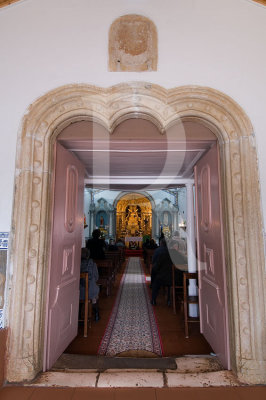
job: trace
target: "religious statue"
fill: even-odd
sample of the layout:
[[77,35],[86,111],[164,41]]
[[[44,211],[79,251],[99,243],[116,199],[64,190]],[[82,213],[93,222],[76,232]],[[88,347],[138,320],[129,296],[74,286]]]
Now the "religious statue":
[[132,198],[121,199],[117,204],[116,222],[117,232],[117,237],[141,237],[145,234],[146,235],[151,235],[152,227],[152,209],[151,204],[148,199],[144,198],[135,198],[136,194],[132,194]]
[[127,229],[129,234],[133,236],[134,236],[138,233],[139,229],[139,223],[140,219],[137,212],[136,206],[129,206],[128,213],[127,218],[126,216],[127,224]]
[[169,224],[169,217],[167,212],[164,212],[163,217],[163,224],[166,226],[170,225]]
[[169,238],[171,235],[172,228],[171,221],[169,214],[167,211],[164,211],[162,217],[161,229],[161,233],[163,233],[164,237]]

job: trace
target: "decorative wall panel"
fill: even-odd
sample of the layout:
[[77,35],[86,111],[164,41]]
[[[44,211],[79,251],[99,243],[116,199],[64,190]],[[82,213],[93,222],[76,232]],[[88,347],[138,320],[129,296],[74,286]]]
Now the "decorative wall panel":
[[145,71],[157,71],[157,31],[153,22],[147,18],[142,16],[133,14],[134,15],[126,15],[119,18],[114,21],[110,28],[109,37],[109,70],[113,72],[130,71],[134,71],[138,72]]
[[8,245],[9,233],[7,232],[0,232],[0,250],[6,250],[8,249]]
[[201,198],[202,209],[201,224],[206,232],[210,229],[211,221],[211,203],[210,182],[210,170],[209,165],[202,170],[201,177],[201,183],[202,187],[201,194],[202,200]]
[[78,173],[76,167],[71,165],[67,167],[66,190],[66,198],[65,203],[66,207],[65,212],[65,224],[66,230],[70,233],[74,231],[75,227],[75,217],[77,205],[78,179]]

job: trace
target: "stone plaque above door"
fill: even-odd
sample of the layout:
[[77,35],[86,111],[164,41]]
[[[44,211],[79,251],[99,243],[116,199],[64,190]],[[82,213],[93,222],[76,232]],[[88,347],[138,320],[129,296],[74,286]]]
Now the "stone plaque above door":
[[116,72],[130,72],[153,71],[157,71],[157,61],[158,57],[157,42],[157,31],[153,22],[148,18],[138,15],[133,14],[120,17],[113,22],[109,31],[109,71]]

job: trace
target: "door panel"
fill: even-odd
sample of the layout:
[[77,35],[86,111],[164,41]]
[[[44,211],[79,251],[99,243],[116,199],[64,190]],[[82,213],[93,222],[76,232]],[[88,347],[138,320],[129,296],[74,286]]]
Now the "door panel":
[[55,180],[54,195],[54,204],[52,238],[50,267],[49,286],[49,294],[47,310],[47,318],[45,350],[46,354],[44,365],[44,370],[49,369],[77,334],[78,322],[79,292],[80,261],[83,221],[84,168],[80,161],[71,153],[57,143],[56,148]]
[[222,214],[220,194],[220,177],[218,149],[216,143],[199,161],[196,165],[194,170],[195,174],[197,225],[197,243],[198,259],[199,281],[200,314],[201,326],[201,331],[208,341],[219,358],[225,368],[230,369],[229,345],[228,334],[228,316],[226,286],[225,264],[223,235]]

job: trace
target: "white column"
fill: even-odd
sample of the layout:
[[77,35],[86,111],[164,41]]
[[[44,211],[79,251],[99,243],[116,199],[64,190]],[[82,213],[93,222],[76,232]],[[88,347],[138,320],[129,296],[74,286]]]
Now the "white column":
[[117,219],[116,212],[116,208],[114,208],[113,215],[113,236],[116,241],[116,233],[117,235],[116,226]]
[[91,210],[91,235],[92,233],[95,228],[95,209],[94,206]]
[[156,220],[157,228],[156,226],[157,230],[157,233],[158,239],[161,235],[161,212],[158,211],[156,215],[157,216]]
[[88,225],[89,239],[91,236],[91,212],[89,209],[88,216]]
[[113,218],[114,214],[114,210],[113,209],[109,211],[109,237],[115,238],[113,237],[115,236],[113,230],[114,223]]
[[[193,183],[186,183],[187,199],[187,226],[186,230],[187,236],[187,246],[188,268],[188,272],[193,273],[197,271],[196,257],[195,234],[194,204],[193,187]],[[189,283],[188,291],[190,296],[197,296],[198,292],[196,284],[196,280],[190,278]],[[197,304],[189,304],[189,316],[194,317],[198,317],[198,308]]]
[[177,231],[178,229],[178,212],[176,209],[173,213],[173,231]]
[[93,189],[89,189],[90,195],[90,199],[89,216],[89,237],[91,237],[92,233],[95,228],[94,221],[95,207],[94,198],[94,194]]
[[152,212],[152,234],[151,232],[152,238],[156,238],[157,236],[157,216],[155,211],[153,209]]
[[91,237],[92,233],[92,232],[94,229],[94,206],[90,206],[90,209],[88,214],[89,216],[89,237]]

